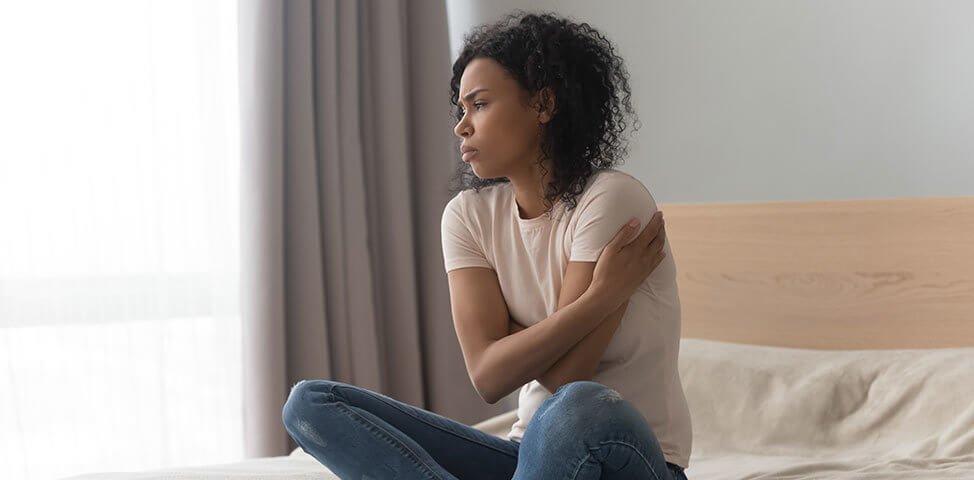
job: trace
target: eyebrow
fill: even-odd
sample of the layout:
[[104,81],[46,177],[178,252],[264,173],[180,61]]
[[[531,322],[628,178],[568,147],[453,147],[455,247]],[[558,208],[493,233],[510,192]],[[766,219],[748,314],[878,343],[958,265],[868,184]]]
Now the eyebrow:
[[465,95],[463,98],[464,101],[468,102],[478,93],[483,91],[487,91],[487,89],[486,88],[482,88],[473,91]]

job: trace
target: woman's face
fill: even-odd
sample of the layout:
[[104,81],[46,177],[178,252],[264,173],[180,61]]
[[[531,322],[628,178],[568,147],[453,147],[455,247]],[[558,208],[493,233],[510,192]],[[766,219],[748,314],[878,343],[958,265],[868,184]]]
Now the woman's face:
[[[540,151],[539,122],[547,122],[547,115],[539,116],[538,112],[525,104],[527,93],[506,71],[499,63],[489,58],[475,58],[466,67],[460,81],[458,104],[464,115],[454,129],[455,134],[463,139],[462,147],[472,147],[477,151],[464,155],[464,160],[470,163],[473,171],[480,178],[489,178],[522,176],[522,172],[530,171],[531,164],[535,163]],[[534,105],[536,96],[528,102]]]

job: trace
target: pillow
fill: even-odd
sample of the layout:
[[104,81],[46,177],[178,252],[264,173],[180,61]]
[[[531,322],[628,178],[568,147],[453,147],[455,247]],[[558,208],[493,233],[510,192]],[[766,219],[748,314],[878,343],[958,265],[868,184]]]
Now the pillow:
[[835,458],[852,456],[878,458],[953,457],[974,453],[974,348],[832,351],[750,345],[686,338],[681,340],[679,371],[691,412],[694,457],[740,452],[767,455],[791,455]]

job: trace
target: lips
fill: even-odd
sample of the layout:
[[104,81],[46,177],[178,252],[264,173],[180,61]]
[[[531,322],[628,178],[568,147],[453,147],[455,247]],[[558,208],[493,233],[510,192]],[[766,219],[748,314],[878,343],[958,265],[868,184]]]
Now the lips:
[[471,146],[463,145],[461,148],[462,158],[464,162],[468,162],[470,158],[477,154],[477,149]]

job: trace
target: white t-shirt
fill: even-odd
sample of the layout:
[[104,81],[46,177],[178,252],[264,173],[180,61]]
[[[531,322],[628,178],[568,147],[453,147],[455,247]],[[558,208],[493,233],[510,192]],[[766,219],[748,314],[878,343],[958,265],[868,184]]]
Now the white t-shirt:
[[[614,169],[599,170],[590,178],[574,210],[566,211],[564,203],[557,201],[550,219],[544,214],[532,219],[521,219],[510,182],[460,192],[446,204],[441,222],[442,245],[446,271],[469,266],[487,267],[495,271],[512,320],[529,327],[556,312],[562,280],[569,261],[596,261],[605,246],[632,217],[640,218],[640,232],[657,210],[656,202],[645,186],[635,177]],[[664,243],[665,258],[630,297],[627,309],[603,356],[592,380],[615,389],[641,412],[657,437],[666,461],[688,468],[691,447],[691,417],[678,371],[681,319],[674,259],[667,239]],[[520,441],[531,418],[542,402],[553,395],[535,379],[520,388],[517,420],[507,438]]]

